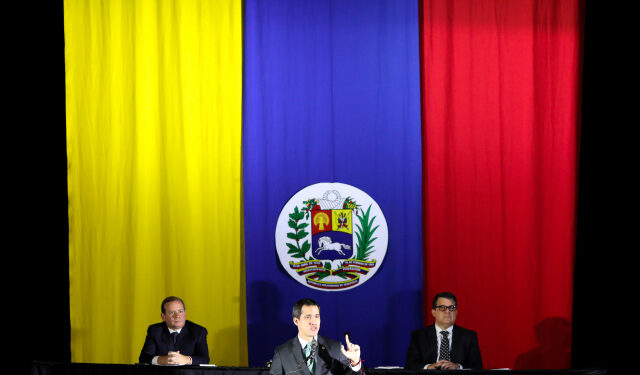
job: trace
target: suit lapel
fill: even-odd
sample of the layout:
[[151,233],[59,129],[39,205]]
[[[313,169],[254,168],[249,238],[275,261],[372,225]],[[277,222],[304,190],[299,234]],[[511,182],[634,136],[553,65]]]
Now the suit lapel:
[[322,358],[317,354],[321,351],[321,347],[325,347],[325,350],[329,351],[328,344],[322,336],[318,335],[318,347],[315,354],[315,360],[316,366],[315,371],[315,375],[320,375],[329,373],[329,369],[328,366]]
[[311,375],[306,363],[304,359],[302,348],[297,336],[292,340],[290,342],[290,351],[292,352],[294,360],[294,366],[300,366],[298,373],[301,373],[305,375]]
[[163,323],[163,328],[161,336],[161,340],[163,345],[164,345],[164,349],[168,352],[168,350],[170,346],[170,341],[171,339],[170,334],[168,328],[165,323],[164,325]]
[[427,348],[433,348],[426,359],[428,363],[436,363],[438,356],[438,343],[437,332],[435,326],[436,325],[432,325],[427,332]]
[[178,348],[182,348],[182,343],[185,339],[186,337],[189,333],[186,322],[185,323],[185,324],[180,331],[180,332],[177,337],[176,342],[176,347]]
[[459,363],[460,361],[458,357],[458,355],[461,351],[460,352],[461,344],[461,339],[459,335],[459,331],[455,325],[453,326],[452,335],[452,343],[450,351],[450,355],[451,361],[455,363]]

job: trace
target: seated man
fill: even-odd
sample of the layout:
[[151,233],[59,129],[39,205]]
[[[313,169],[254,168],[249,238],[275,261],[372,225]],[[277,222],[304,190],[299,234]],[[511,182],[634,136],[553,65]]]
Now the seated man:
[[413,331],[406,357],[405,368],[413,370],[426,369],[482,369],[482,360],[476,332],[454,325],[457,315],[457,299],[452,293],[444,292],[435,296],[432,305],[432,314],[435,319],[435,325]]
[[160,365],[196,365],[209,363],[209,354],[207,342],[207,329],[187,320],[184,303],[180,298],[171,296],[164,299],[161,305],[161,317],[164,322],[153,324],[148,327],[146,339],[140,354],[139,362]]
[[360,347],[350,342],[346,335],[347,350],[339,342],[318,335],[320,324],[320,312],[318,304],[313,299],[300,299],[293,307],[293,322],[298,328],[298,335],[276,348],[270,369],[270,375],[341,375],[352,374],[361,370]]

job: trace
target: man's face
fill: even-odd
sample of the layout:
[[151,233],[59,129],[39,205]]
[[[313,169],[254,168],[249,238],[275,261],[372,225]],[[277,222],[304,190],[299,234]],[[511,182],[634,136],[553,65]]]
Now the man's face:
[[[438,307],[436,309],[432,309],[432,315],[434,316],[436,324],[442,329],[446,329],[454,324],[457,316],[457,308],[454,312],[447,309],[445,311],[441,311]],[[454,301],[449,299],[441,297],[437,299],[436,306],[447,306],[447,307],[456,305]]]
[[168,328],[175,330],[182,328],[184,326],[186,319],[186,313],[185,309],[183,305],[180,301],[172,301],[165,304],[165,313],[161,314],[162,319],[166,324]]
[[320,326],[320,316],[319,307],[315,306],[303,305],[301,311],[300,319],[295,317],[293,319],[294,324],[298,327],[299,336],[307,341],[311,341],[318,333]]

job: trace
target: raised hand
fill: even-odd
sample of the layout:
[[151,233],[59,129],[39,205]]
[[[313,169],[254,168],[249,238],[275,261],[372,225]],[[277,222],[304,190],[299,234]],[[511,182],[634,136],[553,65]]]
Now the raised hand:
[[359,345],[351,343],[349,339],[349,335],[345,335],[345,341],[347,345],[346,351],[344,345],[341,345],[341,350],[343,354],[349,359],[352,365],[356,365],[360,363],[360,359],[361,353]]

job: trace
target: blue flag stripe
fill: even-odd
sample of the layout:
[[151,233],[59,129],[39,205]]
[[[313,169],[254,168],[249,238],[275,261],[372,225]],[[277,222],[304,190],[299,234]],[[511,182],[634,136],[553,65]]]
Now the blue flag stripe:
[[[291,306],[298,299],[309,296],[320,303],[322,317],[321,335],[344,341],[343,332],[350,331],[354,342],[361,344],[367,367],[403,364],[411,330],[422,326],[422,247],[421,148],[418,4],[414,1],[283,1],[247,0],[245,4],[243,130],[243,154],[248,340],[250,366],[260,366],[270,359],[276,346],[295,336],[297,329],[292,323]],[[292,279],[280,265],[274,245],[274,234],[279,214],[290,197],[304,187],[319,182],[342,182],[363,190],[379,204],[387,220],[390,239],[386,257],[375,275],[361,286],[343,292],[327,292],[311,289]]]

